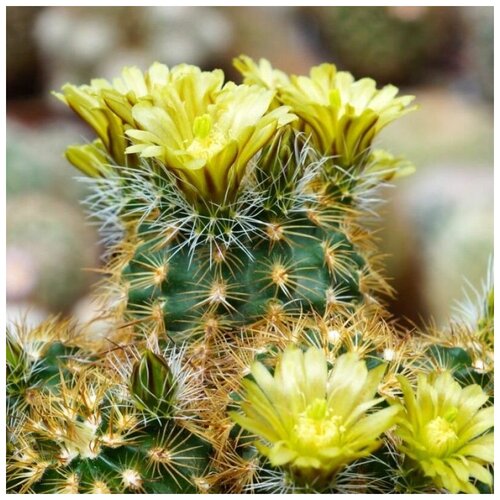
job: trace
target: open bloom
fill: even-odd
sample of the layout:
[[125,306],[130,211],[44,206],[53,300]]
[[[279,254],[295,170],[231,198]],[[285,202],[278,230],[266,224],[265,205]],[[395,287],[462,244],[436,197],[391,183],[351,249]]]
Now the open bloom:
[[480,386],[475,384],[462,388],[449,372],[428,376],[420,374],[416,394],[405,377],[399,377],[404,396],[405,412],[402,416],[400,424],[396,432],[403,442],[403,450],[438,487],[446,489],[452,493],[464,492],[469,493],[478,493],[477,489],[469,480],[477,479],[488,485],[492,485],[492,476],[485,466],[493,462],[493,433],[487,431],[494,426],[492,406],[482,408],[489,399]]
[[[182,80],[185,74],[196,75],[203,90],[202,95],[192,93],[183,95],[183,99],[194,100],[204,99],[211,102],[215,92],[220,91],[224,80],[223,71],[202,72],[198,67],[182,64],[170,69],[161,63],[154,63],[144,74],[138,67],[125,67],[119,77],[110,82],[104,79],[92,79],[89,85],[76,86],[66,83],[62,88],[62,93],[53,94],[66,104],[95,131],[99,138],[91,145],[82,145],[70,146],[66,153],[68,160],[88,175],[95,176],[107,171],[106,163],[114,162],[119,165],[123,165],[130,160],[125,151],[129,143],[125,135],[125,130],[136,126],[132,113],[133,106],[140,103],[160,105],[164,102],[163,96],[169,94],[169,88]],[[103,160],[100,167],[96,160]]]
[[313,143],[323,154],[336,156],[336,160],[341,166],[348,167],[356,163],[368,152],[375,137],[382,128],[397,118],[414,109],[409,106],[414,97],[410,96],[397,97],[398,89],[390,84],[377,90],[375,80],[368,78],[357,80],[348,72],[338,72],[334,64],[322,64],[311,69],[309,76],[291,75],[289,79],[280,71],[272,69],[267,61],[261,60],[258,65],[244,56],[235,61],[235,65],[244,76],[244,81],[258,83],[268,88],[278,88],[277,97],[281,103],[290,106],[291,111],[300,117],[303,130],[312,138]]
[[[268,143],[277,129],[295,119],[283,105],[271,111],[269,108],[274,96],[273,92],[257,86],[239,85],[229,82],[211,99],[202,98],[205,91],[202,80],[194,73],[190,73],[163,95],[164,101],[160,105],[138,104],[133,107],[132,112],[137,128],[127,130],[126,135],[132,139],[134,145],[127,148],[127,153],[138,153],[143,157],[153,157],[170,169],[174,170],[180,179],[182,187],[189,196],[219,203],[232,197],[238,189],[250,159]],[[184,98],[191,93],[200,99]]]
[[336,360],[334,368],[329,372],[325,353],[317,347],[310,347],[305,353],[291,345],[282,355],[277,364],[274,376],[259,362],[254,363],[251,370],[255,382],[245,378],[243,385],[246,392],[244,401],[241,406],[244,414],[233,413],[232,417],[241,427],[259,436],[258,448],[269,460],[272,466],[283,466],[288,468],[297,480],[317,485],[330,480],[339,469],[357,459],[368,455],[381,445],[380,435],[394,425],[399,409],[396,405],[366,414],[368,410],[384,400],[373,397],[386,368],[382,365],[369,372],[364,361],[359,359],[356,353],[344,354]]
[[101,95],[102,90],[111,86],[106,80],[97,80],[92,80],[90,85],[75,86],[70,84],[65,84],[62,88],[63,93],[54,93],[54,95],[66,104],[84,121],[90,126],[97,135],[98,139],[93,146],[83,145],[71,146],[66,155],[69,161],[86,174],[92,176],[100,175],[105,168],[95,168],[96,155],[102,155],[102,150],[117,164],[123,165],[125,160],[126,139],[124,135],[125,125],[121,119],[108,108]]

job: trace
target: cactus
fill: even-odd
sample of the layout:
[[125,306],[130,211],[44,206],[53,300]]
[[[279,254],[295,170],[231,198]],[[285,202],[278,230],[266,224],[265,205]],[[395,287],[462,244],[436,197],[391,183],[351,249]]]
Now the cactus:
[[[456,378],[454,369],[426,363],[426,352],[415,353],[414,339],[398,336],[393,325],[363,309],[326,319],[304,316],[301,322],[282,326],[278,336],[274,328],[261,328],[250,338],[243,336],[238,344],[223,346],[224,354],[216,388],[210,385],[189,349],[117,341],[112,349],[103,350],[107,342],[90,345],[63,322],[51,321],[32,331],[8,335],[8,487],[11,492],[78,493],[133,493],[240,492],[273,493],[477,492],[491,489],[493,411],[489,394],[477,383]],[[433,411],[423,399],[427,397],[437,407]]]
[[[90,86],[65,86],[58,96],[93,128],[98,137],[93,143],[67,148],[67,158],[86,175],[93,193],[86,203],[100,221],[109,246],[103,300],[116,299],[113,314],[121,320],[109,336],[92,342],[83,335],[69,335],[67,325],[57,322],[8,336],[9,492],[223,493],[472,492],[491,490],[492,438],[491,382],[473,378],[468,353],[449,346],[450,334],[433,329],[417,338],[399,330],[384,309],[380,293],[391,291],[380,274],[376,250],[368,226],[375,190],[383,183],[412,169],[406,161],[371,147],[378,130],[410,109],[411,97],[396,97],[397,89],[389,85],[378,91],[372,79],[358,80],[328,64],[313,68],[309,76],[290,76],[272,68],[268,62],[241,57],[234,63],[244,76],[244,84],[224,83],[221,71],[205,72],[184,64],[171,69],[156,63],[145,73],[128,67],[116,81],[93,80]],[[479,339],[491,339],[493,310],[489,305],[471,328]],[[38,337],[44,338],[41,348],[30,348]]]
[[[144,371],[143,360],[153,358],[162,366],[168,366],[163,357],[148,350],[125,359],[120,354],[114,357],[120,369],[104,365],[98,352],[91,352],[70,324],[52,319],[32,330],[20,327],[10,329],[7,336],[8,458],[8,490],[22,493],[176,493],[197,492],[195,476],[202,476],[206,467],[209,445],[191,430],[197,426],[186,408],[172,407],[171,419],[158,412],[145,411],[144,402],[139,403],[138,395],[150,386],[161,393],[150,392],[160,401],[169,394],[162,373],[155,368],[147,379],[134,380],[137,370]],[[176,391],[178,404],[187,394]],[[129,370],[134,374],[124,378]]]
[[[224,83],[221,71],[203,72],[193,66],[181,65],[171,69],[156,63],[144,75],[136,68],[128,68],[112,83],[95,79],[90,86],[65,86],[58,96],[88,122],[99,137],[92,145],[72,146],[66,152],[68,159],[89,177],[96,193],[87,202],[101,218],[111,240],[121,240],[111,267],[113,284],[120,296],[126,295],[125,316],[130,321],[141,321],[176,340],[195,339],[214,321],[225,331],[266,321],[278,313],[292,318],[309,311],[323,314],[360,303],[377,301],[376,292],[391,290],[379,274],[368,232],[363,230],[358,220],[370,210],[369,199],[374,188],[408,164],[384,152],[371,150],[372,139],[383,126],[410,110],[411,97],[395,97],[398,89],[388,86],[378,91],[370,78],[355,82],[349,73],[337,72],[334,65],[323,65],[312,69],[310,77],[290,79],[283,89],[253,82],[263,70],[246,57],[235,61],[245,76],[245,84]],[[310,101],[305,85],[316,86],[319,95]],[[324,125],[312,116],[322,112],[329,121]],[[116,222],[122,228],[118,235],[112,231]]]

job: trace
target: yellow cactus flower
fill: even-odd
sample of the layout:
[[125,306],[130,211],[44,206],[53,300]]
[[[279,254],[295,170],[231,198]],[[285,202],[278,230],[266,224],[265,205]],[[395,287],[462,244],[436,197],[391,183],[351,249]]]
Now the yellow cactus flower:
[[[224,82],[224,75],[222,70],[204,71],[194,65],[180,64],[170,69],[166,65],[155,63],[143,74],[137,67],[125,68],[122,73],[122,77],[113,80],[113,87],[102,90],[101,95],[107,106],[123,120],[134,128],[136,123],[133,117],[132,108],[135,104],[144,103],[162,107],[174,106],[180,112],[187,113],[191,120],[195,119],[190,112],[197,110],[214,102],[216,93],[220,91]],[[175,90],[175,96],[180,97],[180,103],[172,94],[172,86]]]
[[295,113],[303,120],[305,133],[311,133],[313,141],[322,153],[336,156],[339,163],[343,166],[349,167],[358,161],[362,155],[368,152],[373,140],[380,130],[395,119],[414,109],[408,106],[415,97],[411,96],[396,97],[398,90],[395,86],[387,85],[378,91],[374,79],[364,78],[356,81],[349,72],[338,72],[334,64],[322,64],[311,69],[310,76],[291,76],[291,85],[283,90],[282,101],[290,106]]
[[97,177],[109,169],[109,158],[105,148],[100,139],[96,139],[92,144],[72,145],[66,149],[65,155],[69,162],[71,163],[83,173],[91,177]]
[[[92,128],[99,138],[102,144],[114,161],[118,164],[123,165],[125,160],[126,139],[124,135],[124,123],[118,116],[109,109],[102,98],[101,93],[104,89],[111,85],[105,80],[92,80],[91,85],[83,85],[79,87],[69,84],[65,84],[62,88],[63,93],[54,93],[54,95],[66,104],[84,121]],[[75,164],[73,161],[75,155],[67,154],[67,158],[71,162],[78,168],[81,169],[81,163],[77,160]],[[97,174],[92,167],[82,170],[87,174]],[[78,146],[72,146],[74,152]]]
[[400,409],[395,405],[366,414],[369,409],[382,402],[384,398],[373,398],[385,370],[383,364],[369,372],[365,363],[354,353],[347,353],[338,358],[333,369],[329,372],[325,354],[321,349],[311,346],[305,353],[296,347],[292,346],[285,350],[277,364],[273,377],[259,361],[252,364],[251,371],[255,382],[246,379],[242,382],[246,393],[241,407],[245,414],[232,413],[232,418],[243,428],[257,435],[261,439],[256,444],[261,453],[267,456],[272,466],[286,467],[297,481],[316,486],[331,480],[338,470],[357,459],[368,455],[379,447],[381,434],[394,425]]
[[491,486],[493,477],[485,465],[493,463],[493,433],[488,431],[494,426],[493,406],[482,407],[488,402],[488,397],[479,385],[474,384],[463,388],[453,378],[449,371],[439,374],[419,375],[415,394],[408,380],[402,376],[398,378],[404,395],[405,411],[396,432],[403,442],[402,449],[411,460],[415,462],[425,476],[431,478],[435,485],[452,493],[478,493],[477,488],[469,481],[475,479]]
[[170,88],[163,96],[163,102],[158,105],[141,103],[134,106],[131,112],[138,128],[126,130],[126,134],[135,144],[127,148],[127,153],[138,153],[144,158],[154,157],[168,168],[175,170],[188,197],[219,203],[229,199],[235,194],[245,173],[246,167],[251,158],[269,142],[277,129],[295,119],[294,115],[288,114],[288,107],[282,106],[273,110],[269,109],[274,96],[273,92],[257,86],[239,85],[229,82],[211,99],[206,98],[207,84],[195,74],[191,73]]
[[245,81],[259,84],[267,88],[276,88],[278,92],[277,97],[280,103],[290,106],[292,112],[299,116],[303,130],[311,136],[313,144],[324,154],[335,156],[337,163],[344,167],[350,167],[362,158],[368,152],[375,137],[381,129],[394,120],[415,108],[409,106],[415,97],[411,96],[396,97],[398,90],[394,85],[388,85],[378,90],[373,79],[365,78],[355,81],[353,76],[347,72],[338,72],[334,64],[323,64],[312,68],[309,77],[293,75],[289,78],[283,72],[273,69],[267,60],[260,60],[258,65],[249,58],[241,55],[234,63],[237,69],[244,75]]
[[[66,152],[66,156],[69,161],[87,175],[96,176],[108,170],[106,166],[111,160],[118,165],[125,165],[128,159],[125,150],[130,144],[125,135],[125,130],[136,126],[132,113],[133,106],[139,103],[158,104],[164,102],[163,96],[168,95],[170,86],[177,84],[190,74],[196,74],[202,83],[200,87],[204,89],[206,98],[211,102],[213,93],[221,89],[224,78],[222,71],[203,72],[197,67],[184,64],[179,65],[171,69],[164,65],[156,62],[144,73],[138,67],[126,67],[122,70],[121,77],[113,79],[112,84],[104,79],[92,79],[90,85],[75,86],[68,83],[62,87],[62,93],[53,94],[66,104],[95,131],[100,140],[98,150],[101,145],[110,157],[99,166],[100,155],[98,151],[88,145],[70,146]],[[181,96],[187,100],[199,100],[200,96],[193,93]],[[87,158],[90,163],[86,164]]]

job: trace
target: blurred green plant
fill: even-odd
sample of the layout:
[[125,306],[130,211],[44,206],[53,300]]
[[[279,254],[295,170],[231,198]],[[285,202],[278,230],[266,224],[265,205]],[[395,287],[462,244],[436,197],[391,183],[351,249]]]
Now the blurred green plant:
[[433,69],[437,72],[454,65],[457,59],[462,43],[462,22],[458,10],[453,8],[419,7],[395,7],[323,7],[307,8],[306,12],[317,24],[326,49],[339,61],[340,65],[357,76],[368,75],[383,83],[412,84],[428,78]]

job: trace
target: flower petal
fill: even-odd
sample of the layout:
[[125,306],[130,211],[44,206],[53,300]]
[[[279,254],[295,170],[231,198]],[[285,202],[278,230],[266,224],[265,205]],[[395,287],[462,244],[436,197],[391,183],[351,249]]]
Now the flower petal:
[[306,352],[304,357],[305,375],[305,382],[307,389],[307,400],[308,404],[312,402],[316,399],[324,399],[326,395],[327,369],[327,362],[323,351],[316,347],[310,347]]

